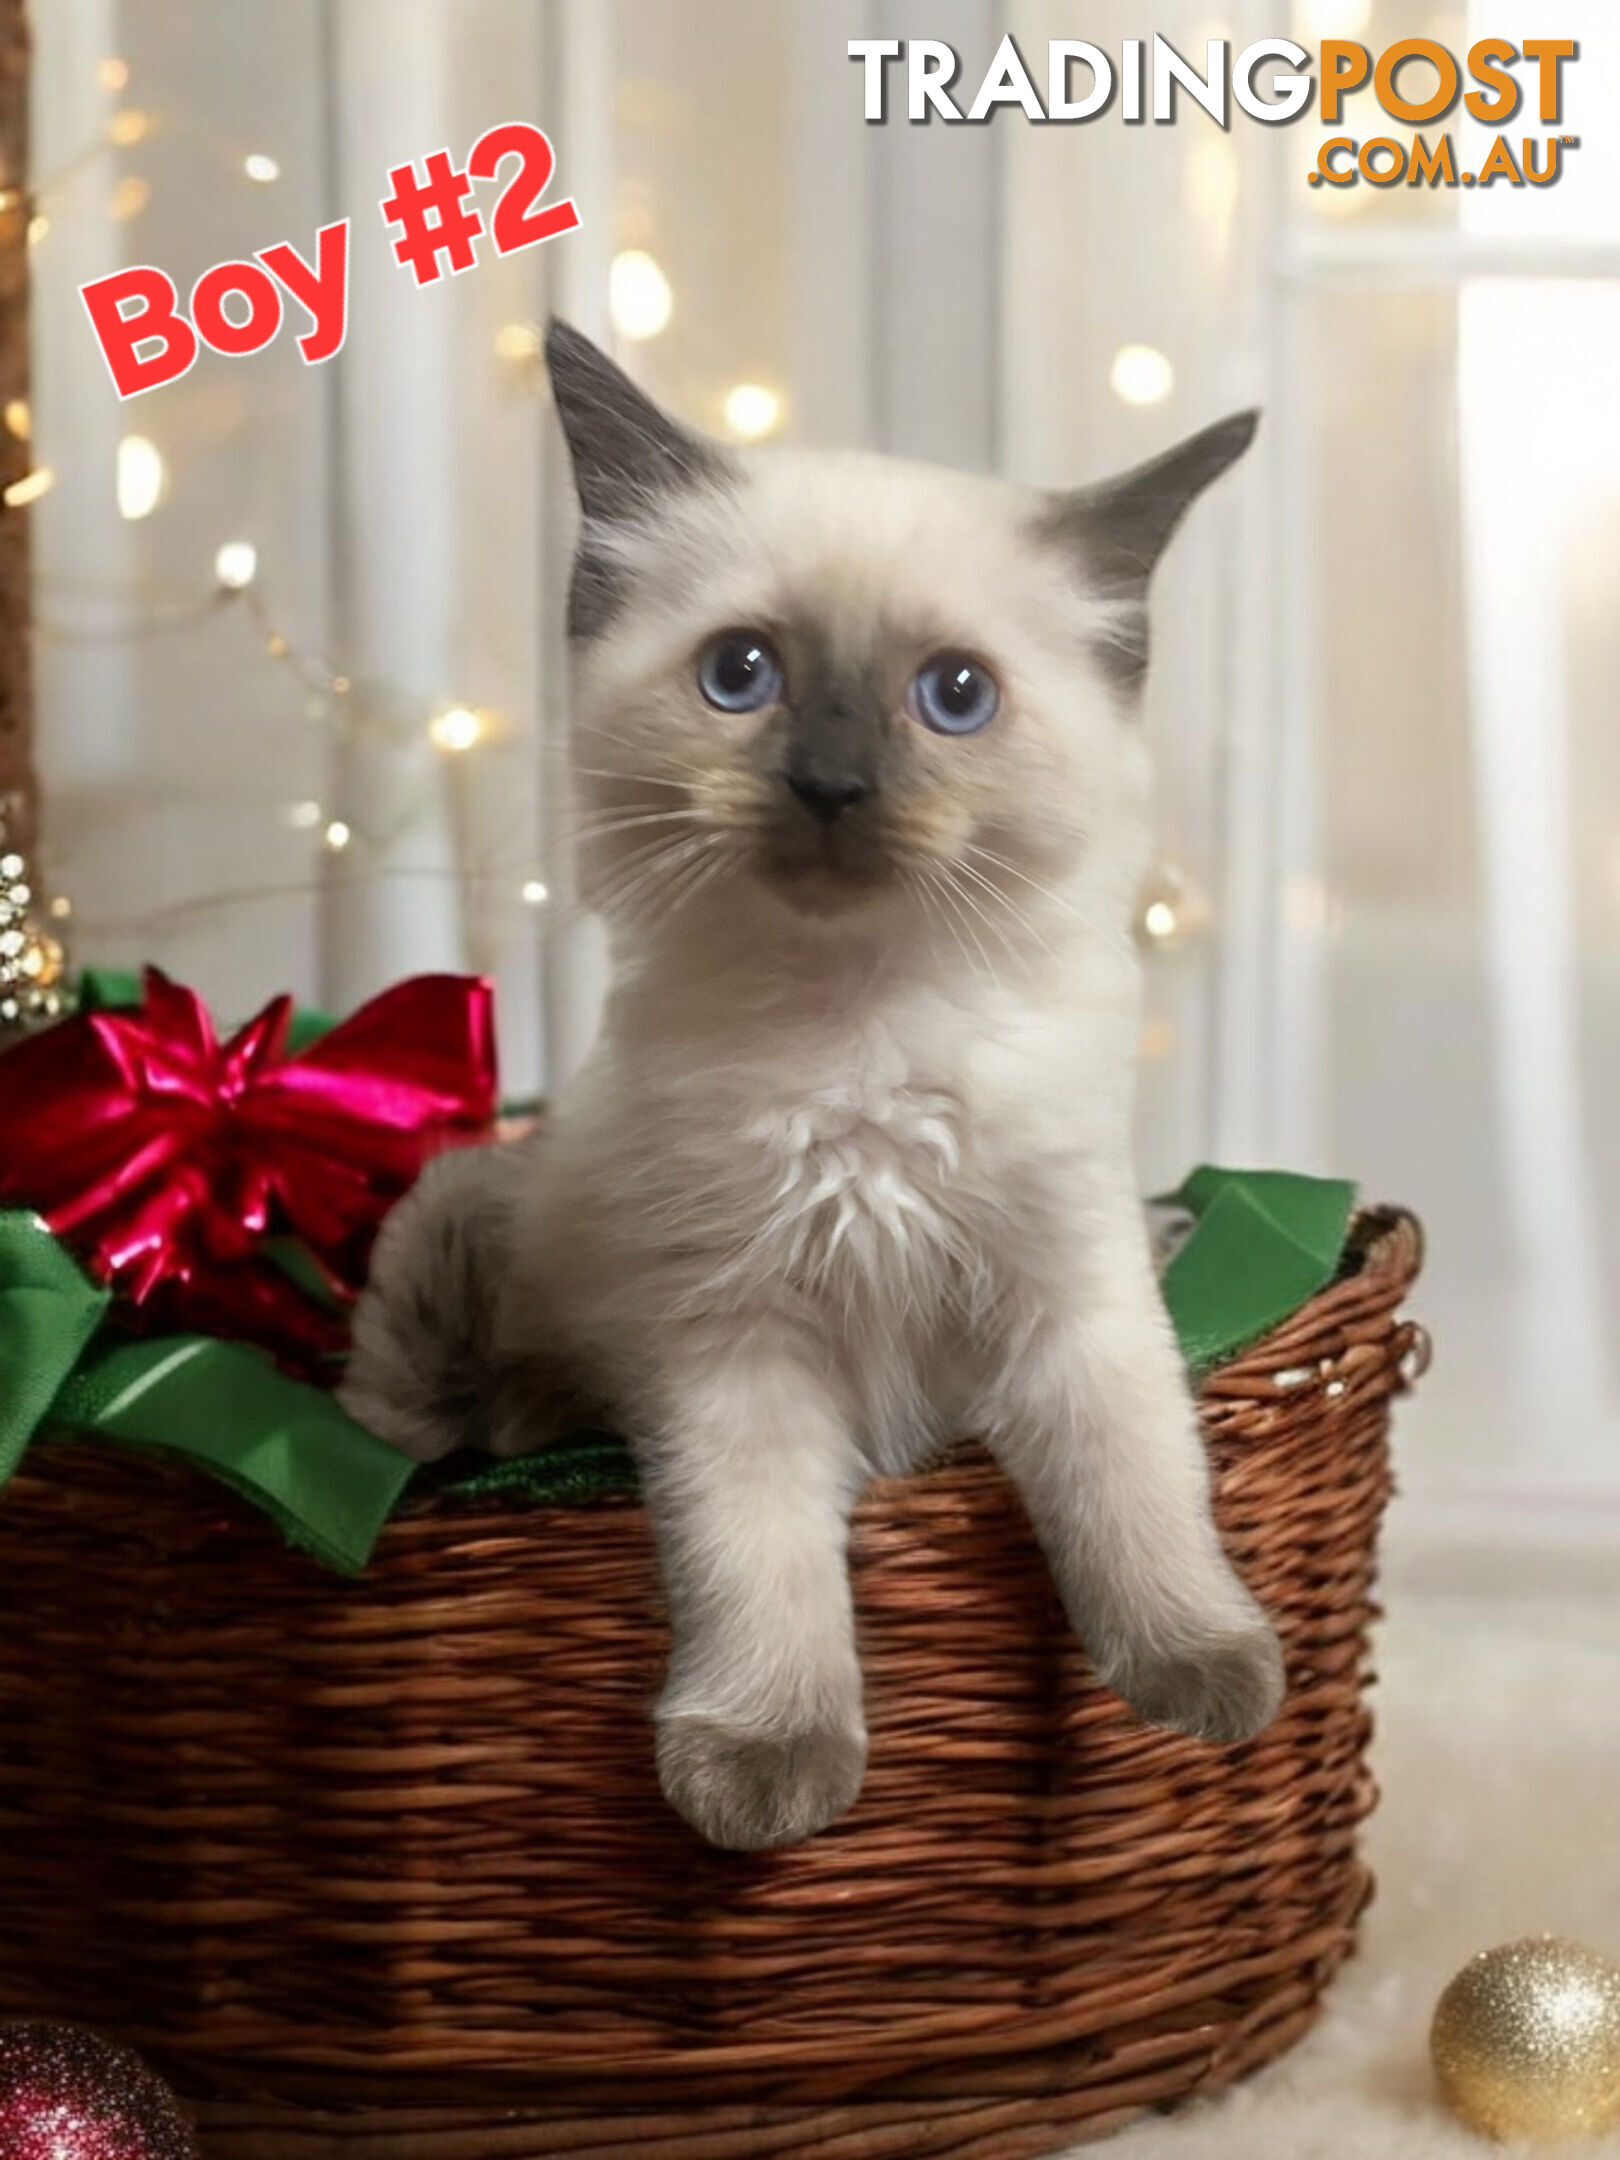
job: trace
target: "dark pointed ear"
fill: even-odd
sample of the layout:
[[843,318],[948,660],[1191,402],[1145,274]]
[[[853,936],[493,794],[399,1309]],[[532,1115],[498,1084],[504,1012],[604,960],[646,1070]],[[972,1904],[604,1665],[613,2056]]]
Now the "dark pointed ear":
[[1219,421],[1152,460],[1112,480],[1053,498],[1043,520],[1043,532],[1074,550],[1101,597],[1119,604],[1119,620],[1099,645],[1099,658],[1118,688],[1130,694],[1140,687],[1148,659],[1147,593],[1152,571],[1182,518],[1195,499],[1250,447],[1261,418],[1257,410],[1246,410]]
[[569,610],[569,635],[578,638],[595,635],[617,610],[623,596],[621,574],[603,549],[593,548],[590,527],[640,520],[668,493],[703,485],[729,485],[736,468],[720,448],[683,428],[645,395],[605,353],[573,326],[554,318],[547,327],[546,356],[556,409],[569,448],[577,493],[586,525],[575,560]]

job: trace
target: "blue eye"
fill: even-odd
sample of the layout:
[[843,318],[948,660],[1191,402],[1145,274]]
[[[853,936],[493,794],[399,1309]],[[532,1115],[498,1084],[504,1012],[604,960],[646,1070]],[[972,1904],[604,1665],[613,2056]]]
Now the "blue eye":
[[781,662],[769,641],[757,633],[745,630],[725,633],[708,644],[699,657],[696,673],[700,692],[711,706],[728,713],[751,713],[774,703],[781,694],[784,678]]
[[944,734],[965,735],[979,731],[989,724],[999,708],[999,688],[993,676],[980,664],[959,653],[941,653],[928,660],[912,679],[911,702],[916,715],[930,729]]

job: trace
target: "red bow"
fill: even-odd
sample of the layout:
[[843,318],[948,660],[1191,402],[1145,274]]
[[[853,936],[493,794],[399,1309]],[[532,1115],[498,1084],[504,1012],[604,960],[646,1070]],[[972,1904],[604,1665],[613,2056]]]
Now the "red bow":
[[[416,977],[385,991],[296,1057],[284,1055],[292,1000],[280,996],[222,1046],[197,994],[148,968],[141,1010],[82,1013],[0,1054],[0,1205],[33,1207],[100,1278],[130,1298],[151,1326],[195,1330],[258,1342],[295,1369],[312,1371],[347,1339],[340,1305],[359,1292],[376,1227],[431,1155],[460,1140],[488,1137],[496,1103],[492,991],[480,978]],[[302,1241],[331,1297],[308,1294],[265,1248],[278,1232]]]

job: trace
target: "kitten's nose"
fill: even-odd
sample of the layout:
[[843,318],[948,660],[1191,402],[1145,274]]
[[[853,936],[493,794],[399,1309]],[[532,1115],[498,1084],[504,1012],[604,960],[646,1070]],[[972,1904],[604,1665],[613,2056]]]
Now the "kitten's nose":
[[809,774],[789,772],[786,777],[788,787],[819,821],[830,825],[846,810],[865,800],[873,791],[870,783],[851,774]]

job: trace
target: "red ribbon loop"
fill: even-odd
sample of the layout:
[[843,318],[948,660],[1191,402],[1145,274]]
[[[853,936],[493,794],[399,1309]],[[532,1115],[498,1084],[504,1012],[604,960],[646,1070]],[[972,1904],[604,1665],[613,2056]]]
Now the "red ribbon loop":
[[[292,1001],[279,997],[221,1046],[201,998],[149,967],[140,1010],[80,1013],[0,1055],[0,1206],[32,1207],[98,1277],[127,1297],[151,1327],[197,1330],[262,1344],[293,1370],[314,1371],[347,1341],[340,1304],[358,1294],[378,1225],[430,1156],[448,1146],[490,1136],[497,1100],[492,987],[479,977],[414,977],[382,993],[295,1057],[284,1052]],[[272,1236],[297,1238],[312,1257],[340,1309],[305,1291],[265,1248]]]

